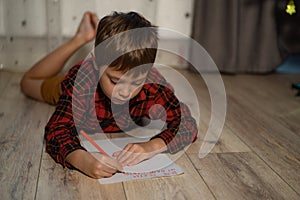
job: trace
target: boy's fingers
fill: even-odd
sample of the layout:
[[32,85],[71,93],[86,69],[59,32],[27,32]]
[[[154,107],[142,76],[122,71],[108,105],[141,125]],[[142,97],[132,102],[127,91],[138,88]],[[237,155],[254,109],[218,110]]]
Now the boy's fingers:
[[147,158],[147,154],[145,153],[135,153],[125,161],[126,165],[130,166],[135,165],[139,163],[145,159]]
[[120,164],[117,160],[107,156],[105,156],[99,153],[91,153],[94,157],[104,165],[107,167],[108,167],[114,170],[123,170],[121,163]]
[[118,151],[113,153],[113,157],[118,157],[120,155],[121,151]]
[[124,149],[120,155],[119,155],[117,159],[119,159],[117,160],[123,164],[127,164],[128,159],[130,159],[132,157],[136,157],[137,155],[138,154],[130,151],[125,151]]
[[140,158],[136,158],[136,159],[129,161],[127,165],[130,166],[136,165],[137,164],[141,162],[142,160]]
[[120,151],[120,155],[119,153],[117,160],[118,158],[118,160],[127,155],[131,153],[131,150],[133,145],[134,144],[130,143],[128,144],[124,147],[122,151]]
[[103,156],[102,160],[100,160],[104,162],[102,163],[112,168],[122,171],[123,169],[122,164],[117,160],[113,158],[107,156]]
[[110,172],[102,171],[100,174],[101,177],[111,177],[115,172],[110,173],[112,172]]
[[109,174],[113,174],[116,173],[117,169],[112,167],[112,166],[109,165],[105,163],[102,163],[103,166],[102,171]]
[[128,157],[129,158],[125,160],[124,163],[126,165],[130,166],[130,164],[133,165],[130,163],[136,163],[139,158],[139,154],[138,156],[135,152],[132,156]]

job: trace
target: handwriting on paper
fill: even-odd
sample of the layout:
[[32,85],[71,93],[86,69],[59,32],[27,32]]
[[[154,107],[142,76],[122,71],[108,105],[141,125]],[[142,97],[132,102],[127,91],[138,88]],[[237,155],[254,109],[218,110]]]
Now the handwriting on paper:
[[174,168],[170,168],[168,169],[162,169],[149,172],[125,172],[124,175],[128,176],[132,176],[132,178],[143,178],[150,177],[165,176],[169,176],[178,175],[178,171]]

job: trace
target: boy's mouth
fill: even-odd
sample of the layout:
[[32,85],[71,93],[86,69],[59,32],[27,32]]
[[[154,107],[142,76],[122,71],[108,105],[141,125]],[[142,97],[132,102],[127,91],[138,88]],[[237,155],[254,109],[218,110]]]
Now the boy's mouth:
[[127,100],[123,100],[114,98],[113,100],[112,98],[112,102],[115,104],[124,104],[129,101]]

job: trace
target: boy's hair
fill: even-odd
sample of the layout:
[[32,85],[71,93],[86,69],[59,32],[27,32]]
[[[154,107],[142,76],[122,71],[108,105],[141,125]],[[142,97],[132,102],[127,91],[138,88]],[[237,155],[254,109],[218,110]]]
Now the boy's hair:
[[[118,71],[126,72],[137,66],[147,64],[152,66],[152,63],[154,63],[157,51],[157,41],[158,39],[156,30],[152,24],[142,16],[135,12],[124,13],[120,12],[113,12],[113,14],[106,16],[100,20],[98,25],[96,37],[95,42],[95,50],[96,64],[99,66],[108,65],[109,67],[113,67]],[[97,46],[110,37],[109,43],[105,43],[105,50],[98,50]],[[108,57],[114,57],[111,55],[122,55],[110,63],[105,63]],[[137,28],[143,28],[140,32],[128,31]],[[116,37],[110,38],[120,33],[122,33],[120,37]],[[146,47],[152,47],[150,48],[144,48]]]

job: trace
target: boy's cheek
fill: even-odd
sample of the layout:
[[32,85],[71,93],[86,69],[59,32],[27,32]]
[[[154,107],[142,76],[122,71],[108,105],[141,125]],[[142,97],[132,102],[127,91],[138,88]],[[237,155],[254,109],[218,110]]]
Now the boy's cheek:
[[133,93],[131,98],[135,97],[141,90],[143,86],[139,86],[139,87],[135,89]]

